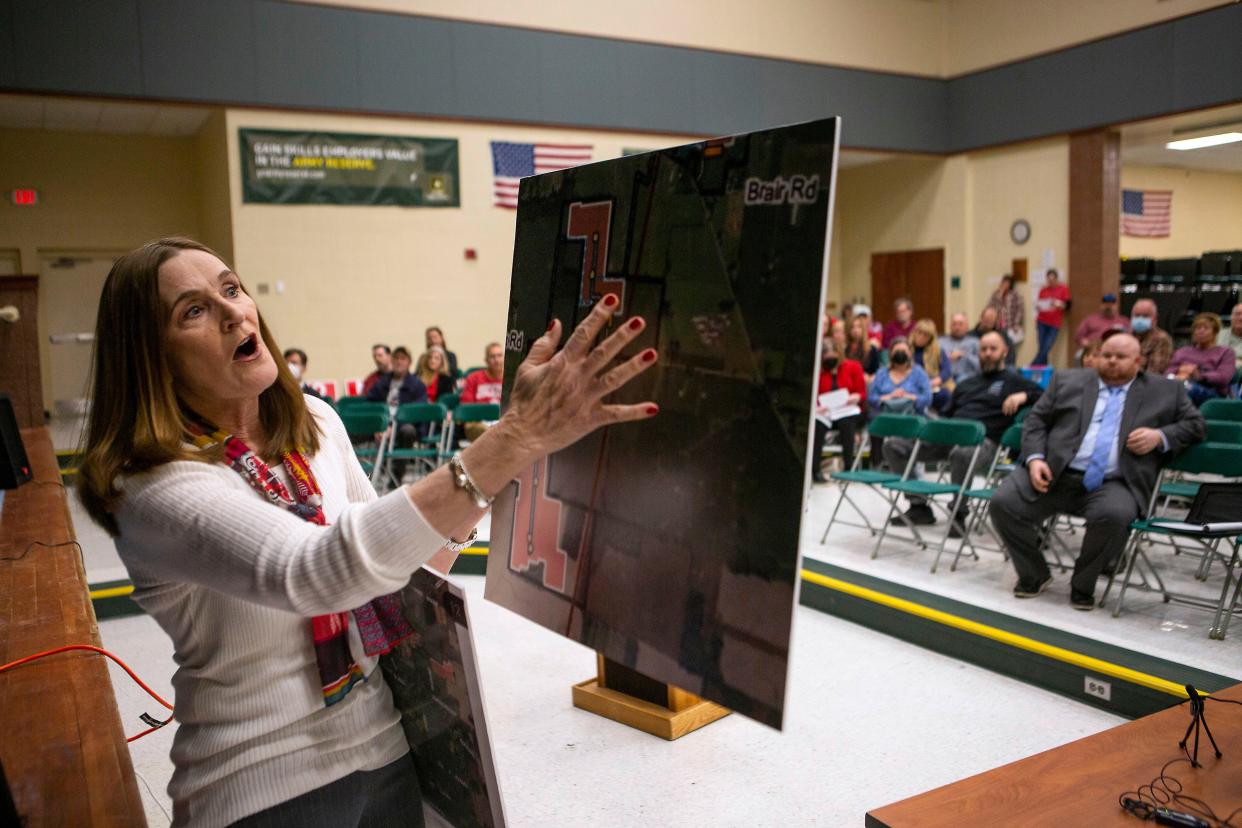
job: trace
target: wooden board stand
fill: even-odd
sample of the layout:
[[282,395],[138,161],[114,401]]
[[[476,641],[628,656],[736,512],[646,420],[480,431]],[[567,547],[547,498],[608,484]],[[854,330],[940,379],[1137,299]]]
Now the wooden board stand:
[[575,684],[572,689],[573,703],[577,707],[671,741],[728,715],[731,711],[676,687],[654,680],[597,653],[597,677]]

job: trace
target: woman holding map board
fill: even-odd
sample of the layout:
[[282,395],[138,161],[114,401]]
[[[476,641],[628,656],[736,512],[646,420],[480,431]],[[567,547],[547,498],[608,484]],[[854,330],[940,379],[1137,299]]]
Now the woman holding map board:
[[498,491],[534,461],[607,424],[650,418],[659,411],[653,404],[605,405],[602,398],[657,362],[650,348],[615,366],[615,356],[646,327],[634,317],[594,344],[619,304],[616,296],[606,295],[560,348],[563,326],[555,320],[519,368],[505,416],[447,466],[379,498],[363,473],[341,420],[327,404],[303,396],[241,279],[213,251],[189,239],[169,238],[150,243],[117,259],[103,290],[98,318],[92,406],[81,473],[81,497],[92,517],[110,532],[136,587],[132,597],[173,638],[179,668],[173,679],[179,728],[172,748],[175,770],[169,787],[177,825],[274,824],[367,824],[395,814],[417,823],[418,782],[390,691],[376,668],[379,656],[413,633],[392,595],[441,550],[459,551]]

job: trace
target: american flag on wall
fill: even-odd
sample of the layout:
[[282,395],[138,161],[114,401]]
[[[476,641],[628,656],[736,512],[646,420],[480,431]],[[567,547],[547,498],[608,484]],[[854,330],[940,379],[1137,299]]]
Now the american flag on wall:
[[1122,190],[1121,221],[1121,233],[1128,236],[1145,237],[1168,237],[1170,233],[1171,201],[1173,191]]
[[506,142],[491,141],[494,175],[494,202],[497,207],[517,208],[519,182],[521,178],[584,164],[592,160],[592,145]]

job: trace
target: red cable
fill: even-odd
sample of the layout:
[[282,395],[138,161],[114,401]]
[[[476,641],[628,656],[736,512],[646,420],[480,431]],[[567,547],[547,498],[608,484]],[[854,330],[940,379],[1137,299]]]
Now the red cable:
[[[173,711],[174,707],[153,690],[144,682],[120,659],[108,651],[92,645],[78,644],[64,646],[41,652],[16,660],[0,666],[0,673],[15,668],[42,658],[73,650],[84,650],[103,655],[110,659],[123,669],[134,682],[168,710]],[[127,738],[127,742],[131,742],[161,728],[170,722],[175,717],[171,716],[159,724],[133,736]]]

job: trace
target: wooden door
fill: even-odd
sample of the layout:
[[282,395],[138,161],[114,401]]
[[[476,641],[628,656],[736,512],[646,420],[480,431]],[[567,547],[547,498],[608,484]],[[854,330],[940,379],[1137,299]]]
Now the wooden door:
[[938,331],[944,333],[947,322],[944,311],[944,249],[938,249],[876,253],[871,256],[871,306],[876,318],[883,323],[895,317],[893,306],[897,299],[904,297],[913,301],[915,319],[930,318],[936,322]]

